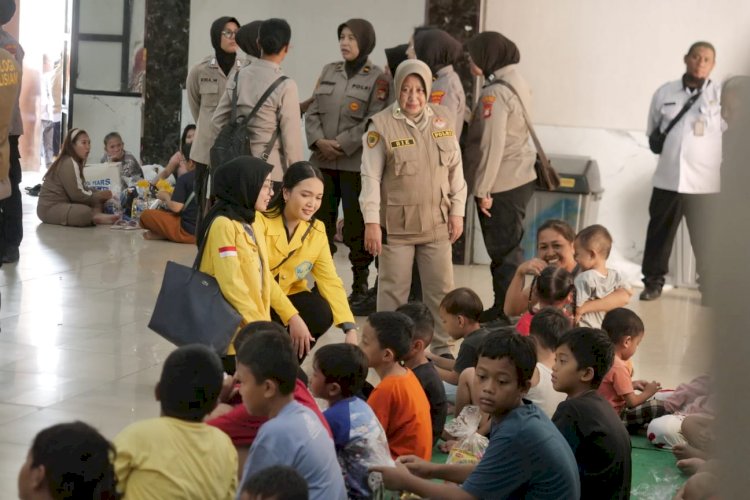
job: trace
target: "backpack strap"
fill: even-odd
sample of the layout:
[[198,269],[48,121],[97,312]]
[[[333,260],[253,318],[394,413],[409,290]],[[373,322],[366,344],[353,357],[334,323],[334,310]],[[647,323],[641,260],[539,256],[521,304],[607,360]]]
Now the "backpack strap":
[[525,121],[535,147],[539,156],[540,161],[547,167],[551,168],[550,162],[540,143],[526,108],[516,89],[509,83],[503,80],[492,78],[486,86],[490,86],[496,84],[500,84],[508,88],[518,99],[521,105],[523,112]]

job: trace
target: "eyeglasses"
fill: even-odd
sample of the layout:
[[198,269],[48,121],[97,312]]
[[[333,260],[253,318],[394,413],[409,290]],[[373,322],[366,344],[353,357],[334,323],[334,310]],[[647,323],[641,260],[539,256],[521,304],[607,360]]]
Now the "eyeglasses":
[[262,189],[269,190],[273,190],[273,181],[269,180],[268,180],[264,182],[262,186]]
[[230,39],[235,38],[237,31],[238,30],[223,30],[221,33],[225,38]]

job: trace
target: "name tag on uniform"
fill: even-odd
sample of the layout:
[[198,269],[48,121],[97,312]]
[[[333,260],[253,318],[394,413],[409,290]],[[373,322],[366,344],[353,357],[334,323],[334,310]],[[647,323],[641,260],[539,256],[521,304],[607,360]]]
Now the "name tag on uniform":
[[415,145],[415,140],[412,138],[406,138],[404,139],[398,139],[390,142],[390,144],[391,148],[395,148],[407,146],[411,146]]
[[454,131],[449,129],[448,130],[436,131],[432,132],[432,136],[435,138],[450,137],[454,136]]

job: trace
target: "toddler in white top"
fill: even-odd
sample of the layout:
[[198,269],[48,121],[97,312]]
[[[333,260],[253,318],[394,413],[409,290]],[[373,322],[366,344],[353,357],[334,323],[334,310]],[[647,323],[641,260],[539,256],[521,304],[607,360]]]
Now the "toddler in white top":
[[597,224],[586,227],[578,233],[574,242],[575,259],[581,270],[575,279],[576,325],[600,329],[605,313],[610,310],[622,306],[621,300],[608,300],[608,297],[619,290],[626,291],[628,299],[632,292],[631,287],[625,280],[621,273],[606,266],[612,245],[612,238],[608,230],[603,226]]

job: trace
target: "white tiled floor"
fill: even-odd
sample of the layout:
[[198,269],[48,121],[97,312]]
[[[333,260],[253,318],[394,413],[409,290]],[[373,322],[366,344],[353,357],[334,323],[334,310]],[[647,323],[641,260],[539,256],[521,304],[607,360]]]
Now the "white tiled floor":
[[[143,241],[139,231],[115,231],[104,227],[81,229],[41,225],[35,215],[36,199],[24,194],[24,235],[20,263],[0,268],[0,291],[2,298],[0,321],[0,498],[16,498],[16,475],[35,433],[54,423],[79,419],[89,422],[110,438],[131,421],[159,415],[152,388],[160,375],[160,365],[173,347],[146,328],[161,281],[166,259],[190,263],[194,255],[194,246]],[[666,388],[704,372],[708,367],[710,339],[715,338],[696,292],[674,289],[657,302],[641,303],[634,299],[630,305],[644,318],[648,333],[634,361],[638,378],[658,379]],[[470,286],[484,297],[489,297],[491,286],[487,266],[457,266],[455,273],[457,286]],[[352,278],[342,250],[335,256],[344,281],[349,284]],[[324,335],[323,343],[344,339],[337,330]],[[34,176],[28,175],[30,185]]]

